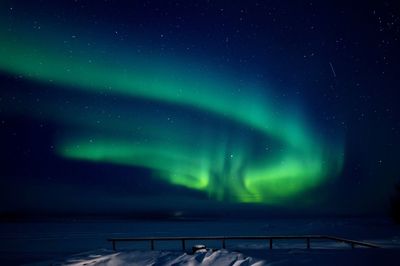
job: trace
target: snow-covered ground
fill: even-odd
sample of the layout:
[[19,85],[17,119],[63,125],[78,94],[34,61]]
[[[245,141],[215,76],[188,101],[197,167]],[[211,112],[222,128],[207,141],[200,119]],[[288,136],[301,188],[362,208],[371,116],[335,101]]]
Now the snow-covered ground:
[[264,261],[262,260],[249,257],[237,252],[232,252],[225,250],[210,251],[210,250],[205,252],[198,252],[194,254],[189,254],[180,252],[162,251],[138,251],[116,252],[112,253],[105,251],[92,252],[89,254],[80,254],[66,259],[66,260],[59,262],[54,262],[54,265],[68,265],[72,266],[95,265],[147,265],[163,265],[167,266],[178,265],[232,265],[236,266],[242,265],[266,265]]
[[[254,265],[299,265],[399,265],[400,257],[400,227],[385,219],[272,219],[266,220],[164,221],[94,221],[15,223],[2,223],[0,229],[0,260],[2,265],[18,265],[26,263],[39,263],[39,265],[63,264],[86,265],[168,265],[198,265]],[[187,242],[187,247],[197,244],[203,244],[216,250],[201,254],[190,254],[182,252],[180,242],[156,243],[156,251],[149,251],[149,243],[126,244],[118,244],[116,252],[111,251],[111,244],[105,240],[112,237],[157,236],[264,235],[296,235],[298,234],[318,234],[331,235],[378,244],[387,248],[377,250],[362,248],[350,249],[348,245],[324,241],[313,241],[311,250],[304,249],[305,245],[304,241],[275,241],[273,250],[268,250],[268,243],[261,241],[227,241],[227,250],[222,250],[220,241]]]
[[168,266],[179,265],[217,265],[241,266],[282,265],[387,265],[399,265],[399,252],[395,249],[367,250],[363,249],[357,250],[292,250],[277,250],[271,251],[257,249],[259,250],[249,250],[242,252],[223,250],[208,251],[191,254],[175,251],[132,251],[114,252],[107,250],[97,250],[79,254],[58,260],[44,261],[38,263],[30,264],[32,266],[43,266],[48,265],[59,266],[63,265],[67,266],[84,266],[93,265],[97,266],[148,265]]

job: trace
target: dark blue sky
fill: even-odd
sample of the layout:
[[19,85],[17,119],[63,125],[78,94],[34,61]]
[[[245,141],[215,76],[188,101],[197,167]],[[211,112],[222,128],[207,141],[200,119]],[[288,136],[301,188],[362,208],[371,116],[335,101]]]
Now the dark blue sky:
[[[34,1],[27,2],[3,1],[0,5],[0,39],[4,45],[0,53],[0,101],[1,191],[0,210],[1,214],[101,214],[210,215],[240,211],[255,215],[302,213],[335,215],[385,213],[389,208],[389,199],[398,180],[398,155],[400,127],[398,100],[400,10],[394,1],[369,1],[365,3],[343,3],[336,1],[132,1]],[[96,146],[96,159],[88,152],[73,154],[82,139],[91,143],[102,138],[102,156],[98,155],[100,147]],[[291,173],[292,165],[274,172],[275,158],[291,158],[296,167],[296,174]],[[146,150],[146,158],[130,154],[129,147],[138,143]],[[283,183],[264,183],[262,179],[287,178]],[[260,127],[261,120],[272,120],[265,130]],[[292,134],[298,131],[299,146]],[[167,158],[172,171],[161,161]],[[271,156],[264,150],[275,149]],[[206,179],[202,172],[206,167],[208,171]],[[132,93],[125,85],[133,84]],[[182,96],[176,95],[184,85]],[[283,170],[288,176],[279,176]]]

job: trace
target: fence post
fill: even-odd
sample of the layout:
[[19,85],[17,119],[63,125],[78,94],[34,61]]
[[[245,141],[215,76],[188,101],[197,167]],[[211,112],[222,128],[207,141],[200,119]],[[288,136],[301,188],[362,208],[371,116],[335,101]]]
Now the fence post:
[[115,240],[112,240],[112,247],[115,252],[116,250],[116,245]]
[[307,249],[310,249],[310,239],[308,236],[306,240],[307,240]]
[[222,239],[222,248],[225,249],[226,247],[225,243],[225,239]]
[[185,243],[185,239],[182,239],[182,250],[185,251],[186,250]]
[[154,248],[154,240],[152,240],[154,239],[150,240],[151,244],[151,249],[153,252]]
[[269,240],[269,248],[272,249],[273,247],[273,240],[271,237]]

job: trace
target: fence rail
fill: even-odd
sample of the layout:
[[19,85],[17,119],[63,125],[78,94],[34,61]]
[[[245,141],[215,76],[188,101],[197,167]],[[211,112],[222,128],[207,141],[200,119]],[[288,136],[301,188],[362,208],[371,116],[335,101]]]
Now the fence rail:
[[321,235],[301,235],[297,236],[211,236],[189,237],[143,237],[121,238],[110,238],[106,241],[112,242],[112,246],[113,250],[116,250],[116,242],[134,242],[149,241],[151,251],[154,250],[156,241],[180,241],[182,246],[182,250],[185,251],[186,249],[186,241],[201,240],[214,240],[221,241],[221,246],[224,250],[226,247],[226,242],[229,240],[264,240],[269,241],[269,249],[273,249],[273,240],[305,240],[306,248],[309,249],[311,248],[311,240],[329,240],[349,244],[353,249],[357,246],[372,248],[380,248],[377,245],[369,243],[347,239],[342,238],[333,236]]

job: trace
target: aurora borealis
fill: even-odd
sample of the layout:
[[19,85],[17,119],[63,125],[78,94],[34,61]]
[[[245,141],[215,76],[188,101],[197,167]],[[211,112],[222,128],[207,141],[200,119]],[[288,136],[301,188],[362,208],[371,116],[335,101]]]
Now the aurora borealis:
[[[275,48],[289,45],[268,27],[269,22],[261,20],[263,16],[249,7],[240,8],[234,4],[227,8],[231,15],[226,18],[227,36],[221,39],[225,47],[221,48],[212,36],[202,38],[193,36],[190,29],[206,23],[198,17],[194,21],[183,15],[190,22],[172,26],[160,18],[150,19],[147,13],[155,7],[137,6],[132,16],[115,3],[109,5],[123,13],[120,18],[103,18],[104,6],[89,8],[96,16],[96,20],[81,13],[88,7],[74,7],[73,3],[66,2],[57,7],[49,3],[43,8],[28,6],[32,12],[21,11],[21,6],[10,2],[2,4],[0,35],[0,71],[4,78],[15,77],[13,85],[2,90],[2,114],[7,120],[27,119],[36,123],[51,125],[52,131],[49,137],[38,136],[39,141],[46,142],[52,147],[49,156],[54,160],[70,164],[109,167],[123,170],[124,179],[185,189],[182,198],[194,191],[205,202],[234,205],[246,204],[289,208],[295,201],[297,206],[309,206],[323,200],[323,192],[332,184],[339,184],[348,171],[344,169],[348,155],[347,109],[330,102],[325,104],[314,94],[329,95],[338,86],[343,86],[343,92],[348,91],[342,68],[335,71],[336,62],[322,52],[306,76],[313,80],[313,84],[299,77],[298,60],[314,56],[314,52],[289,62],[298,51],[265,53],[260,49],[265,41]],[[237,29],[233,18],[245,12],[239,10],[252,10],[258,14],[254,19],[261,25],[254,40],[245,42],[246,49],[242,49],[240,37],[250,35],[251,30]],[[76,171],[76,178],[97,183],[112,182],[113,176],[83,174]],[[254,58],[245,60],[221,60],[227,54],[231,57]],[[65,5],[69,11],[60,19],[57,14]],[[333,111],[338,113],[330,120],[324,119]],[[210,33],[219,36],[219,28]],[[326,38],[320,32],[316,40]],[[156,192],[143,193],[150,198]],[[165,6],[168,14],[176,12]],[[224,12],[225,8],[217,7],[217,12]],[[134,206],[139,200],[129,199]],[[147,15],[139,15],[142,8]],[[51,175],[63,170],[58,168]],[[247,25],[259,25],[252,21]],[[317,71],[323,65],[324,72]],[[206,34],[206,27],[200,31]]]
[[[196,108],[201,112],[209,112],[218,118],[222,117],[230,123],[237,122],[241,128],[251,127],[259,134],[261,143],[250,143],[253,136],[245,137],[216,129],[206,123],[200,127],[185,120],[185,115],[177,114],[174,118],[174,125],[165,128],[157,115],[149,114],[149,110],[140,110],[141,116],[134,119],[122,119],[116,124],[110,119],[105,126],[87,128],[82,124],[72,134],[78,137],[71,138],[64,134],[65,138],[57,141],[58,154],[67,158],[144,167],[151,169],[162,179],[172,184],[205,191],[212,197],[221,200],[230,199],[241,202],[278,203],[293,194],[299,193],[323,181],[329,171],[340,172],[342,149],[328,146],[328,142],[317,140],[314,133],[301,118],[302,114],[292,114],[295,107],[286,107],[286,113],[278,113],[282,105],[272,106],[265,94],[268,88],[262,88],[246,83],[242,84],[232,76],[215,74],[216,78],[209,78],[213,73],[204,71],[187,75],[185,70],[175,61],[167,61],[144,67],[144,59],[132,57],[134,63],[111,68],[104,64],[87,63],[91,57],[95,61],[107,61],[111,60],[100,60],[89,51],[76,59],[47,52],[52,47],[31,45],[32,40],[18,40],[16,45],[9,41],[14,39],[4,33],[5,39],[1,51],[1,68],[7,72],[43,82],[52,80],[52,84],[95,93],[110,87],[107,94],[146,99],[157,102],[164,102],[179,106]],[[271,142],[277,142],[282,151],[264,151]],[[101,136],[92,139],[79,132],[90,131]],[[148,138],[146,142],[133,130],[139,126],[143,127],[140,133]],[[76,118],[67,111],[63,115],[70,116],[68,123],[77,124]],[[102,131],[111,131],[121,132],[122,136],[108,136]],[[186,124],[190,126],[189,132],[182,136]],[[131,114],[139,111],[134,107],[130,107]],[[76,42],[76,47],[84,47],[84,43]],[[213,141],[219,134],[223,134],[218,141]],[[329,152],[334,154],[327,156]]]

